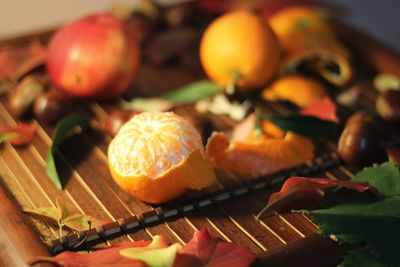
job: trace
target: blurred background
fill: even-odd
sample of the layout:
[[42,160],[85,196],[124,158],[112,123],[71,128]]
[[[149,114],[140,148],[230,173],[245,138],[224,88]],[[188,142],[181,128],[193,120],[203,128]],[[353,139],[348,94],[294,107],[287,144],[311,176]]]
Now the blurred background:
[[[116,4],[131,6],[138,2],[134,0],[70,0],[66,1],[56,0],[0,0],[0,39],[10,38],[31,32],[47,30],[63,24],[76,18],[94,11],[108,10],[112,6]],[[396,50],[400,53],[400,31],[398,27],[400,20],[399,9],[400,11],[400,0],[394,0],[366,1],[364,0],[325,0],[321,1],[332,4],[341,8],[345,11],[343,16],[344,20],[368,33]],[[163,4],[172,4],[175,2],[182,2],[182,0],[157,0]]]

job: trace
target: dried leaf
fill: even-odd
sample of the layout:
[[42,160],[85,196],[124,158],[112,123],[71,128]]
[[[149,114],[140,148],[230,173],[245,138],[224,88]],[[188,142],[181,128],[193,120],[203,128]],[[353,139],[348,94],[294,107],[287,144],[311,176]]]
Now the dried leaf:
[[73,114],[66,117],[57,124],[53,137],[53,141],[51,146],[48,152],[48,155],[46,161],[46,171],[48,175],[58,189],[62,189],[61,182],[57,170],[55,161],[55,157],[60,145],[64,139],[64,138],[71,130],[77,126],[86,127],[89,123],[87,119],[84,119],[75,114]]
[[0,96],[5,95],[12,91],[13,87],[14,89],[15,84],[9,80],[5,78],[0,75]]
[[305,194],[303,193],[313,192],[320,189],[325,189],[335,187],[337,186],[344,187],[360,192],[369,191],[377,195],[378,195],[377,189],[365,182],[357,182],[336,180],[332,180],[324,178],[318,178],[296,177],[291,177],[285,181],[280,191],[275,193],[271,194],[267,205],[261,210],[257,216],[257,218],[260,218],[262,214],[274,205],[281,201],[299,194]]
[[321,120],[330,121],[337,123],[338,123],[339,120],[336,113],[337,113],[336,106],[334,102],[328,97],[325,97],[320,100],[304,108],[300,111],[300,114],[304,116],[310,116],[315,117]]
[[336,96],[336,101],[340,104],[344,106],[349,107],[353,106],[359,98],[360,95],[362,90],[360,86],[352,86],[352,87]]
[[251,264],[256,258],[250,251],[248,248],[232,243],[222,242],[218,242],[215,237],[208,228],[204,228],[201,230],[196,232],[191,240],[182,248],[177,256],[174,267],[186,267],[184,266],[199,267],[243,267],[250,266]]
[[161,98],[134,98],[133,100],[127,101],[122,99],[120,103],[121,107],[126,110],[131,110],[143,112],[162,111],[166,111],[170,110],[173,106],[173,103],[167,100],[165,100]]
[[20,146],[25,145],[31,142],[36,132],[36,125],[34,124],[20,124],[14,127],[0,126],[0,143],[7,141],[11,143],[12,145],[16,146]]
[[381,73],[383,74],[378,74],[374,79],[373,84],[374,82],[374,87],[380,92],[384,92],[390,90],[400,90],[400,78],[397,76],[393,74],[385,73]]
[[129,258],[135,260],[139,260],[145,263],[150,267],[171,267],[173,264],[178,251],[182,247],[178,244],[174,244],[169,246],[165,246],[162,241],[159,241],[163,238],[159,236],[155,236],[151,244],[146,247],[141,247],[131,248],[125,249],[120,251],[121,256]]
[[263,113],[258,109],[256,112],[259,118],[264,120],[268,120],[283,130],[293,132],[304,136],[311,137],[318,137],[330,134],[334,132],[337,128],[337,124],[330,121],[322,120],[312,116],[292,115],[288,116],[274,115],[267,115]]
[[72,209],[63,202],[61,198],[56,198],[56,207],[44,207],[33,209],[24,209],[25,212],[39,216],[47,219],[57,224],[61,235],[64,226],[76,231],[81,231],[88,230],[90,226],[94,226],[102,225],[100,221],[92,217],[87,215],[74,212]]
[[30,44],[18,47],[5,47],[0,50],[0,75],[9,79],[12,81],[16,81],[33,69],[45,63],[46,57],[46,49],[43,45],[38,42],[32,42]]

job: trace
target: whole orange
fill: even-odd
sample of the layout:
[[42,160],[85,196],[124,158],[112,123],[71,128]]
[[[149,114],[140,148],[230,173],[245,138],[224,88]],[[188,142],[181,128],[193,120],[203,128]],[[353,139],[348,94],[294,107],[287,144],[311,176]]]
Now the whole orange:
[[232,82],[237,75],[236,84],[246,89],[257,88],[266,84],[273,76],[277,72],[280,58],[280,49],[278,41],[272,30],[264,20],[256,15],[249,11],[232,11],[216,19],[208,26],[203,35],[200,46],[200,55],[201,63],[206,73],[210,79],[219,84],[226,86]]
[[188,189],[201,189],[212,184],[215,180],[215,174],[210,161],[206,158],[200,134],[187,120],[171,112],[144,112],[135,116],[123,126],[109,145],[108,152],[109,169],[116,183],[124,190],[136,198],[146,202],[155,203],[165,202],[181,195]]

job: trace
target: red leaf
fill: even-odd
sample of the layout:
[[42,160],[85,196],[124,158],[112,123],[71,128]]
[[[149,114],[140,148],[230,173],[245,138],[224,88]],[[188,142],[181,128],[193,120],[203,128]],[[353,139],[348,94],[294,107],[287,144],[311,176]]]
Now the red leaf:
[[31,142],[36,132],[36,125],[34,124],[20,124],[14,127],[0,126],[0,143],[3,141],[9,141],[12,145],[19,146],[27,144]]
[[205,266],[210,267],[242,267],[249,266],[255,260],[255,256],[246,248],[236,244],[218,241],[208,228],[204,228],[201,230],[196,232],[193,237],[181,250],[177,256],[173,267],[182,267],[186,266],[197,267]]
[[[144,267],[147,265],[140,261],[131,259],[120,255],[120,250],[136,247],[144,247],[148,246],[152,242],[148,241],[137,241],[135,242],[126,242],[118,244],[114,246],[96,251],[90,254],[82,254],[75,252],[66,251],[54,257],[57,263],[65,267],[81,267],[85,266],[98,267],[104,267],[108,266],[113,267]],[[158,242],[157,247],[166,247],[170,244],[165,238],[161,238],[159,244]]]
[[336,112],[337,112],[335,103],[328,97],[325,97],[320,100],[304,108],[300,111],[300,114],[304,115],[311,116],[318,118],[322,120],[337,122],[339,121],[338,116],[337,118]]
[[267,209],[286,198],[299,194],[313,192],[319,189],[325,189],[338,186],[345,187],[349,189],[361,192],[369,191],[378,196],[378,190],[374,187],[365,182],[356,182],[336,180],[332,180],[324,178],[318,178],[296,177],[291,177],[285,181],[280,191],[275,193],[271,194],[267,206],[257,215],[258,219]]
[[30,71],[39,66],[45,63],[46,57],[46,49],[43,45],[38,42],[31,42],[33,43],[24,46],[16,47],[5,47],[0,50],[0,76],[4,76],[4,77],[13,81],[17,80]]

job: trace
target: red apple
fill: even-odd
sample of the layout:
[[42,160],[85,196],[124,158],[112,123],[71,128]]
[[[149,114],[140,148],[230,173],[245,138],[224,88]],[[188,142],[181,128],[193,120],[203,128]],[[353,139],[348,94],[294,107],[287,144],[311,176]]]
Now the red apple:
[[140,50],[136,32],[111,14],[105,13],[93,14],[75,21],[59,30],[52,38],[48,47],[47,70],[52,82],[59,88],[68,94],[77,97],[88,98],[100,100],[107,100],[114,99],[122,95],[130,86],[137,76],[140,63]]

